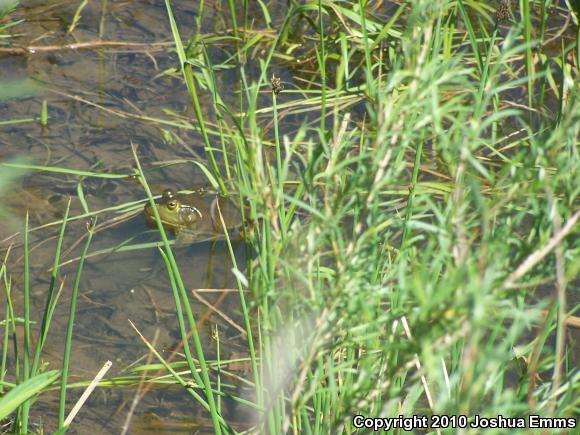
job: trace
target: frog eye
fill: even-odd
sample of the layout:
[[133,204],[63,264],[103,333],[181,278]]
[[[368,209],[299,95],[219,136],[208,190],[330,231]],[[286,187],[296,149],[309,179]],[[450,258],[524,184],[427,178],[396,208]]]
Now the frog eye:
[[167,206],[170,211],[175,210],[177,208],[178,204],[176,200],[170,200],[167,202]]

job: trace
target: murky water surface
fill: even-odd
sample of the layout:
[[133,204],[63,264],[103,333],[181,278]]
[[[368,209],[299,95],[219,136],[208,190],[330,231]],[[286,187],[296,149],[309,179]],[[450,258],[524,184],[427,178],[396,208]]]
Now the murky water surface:
[[[208,185],[205,178],[192,163],[161,167],[164,161],[203,159],[200,137],[193,130],[165,125],[173,140],[162,131],[163,125],[145,117],[175,122],[194,119],[185,88],[178,75],[171,71],[177,62],[163,0],[116,2],[88,1],[73,32],[66,34],[80,2],[27,1],[9,18],[26,20],[9,31],[12,36],[9,47],[37,47],[20,52],[0,51],[0,81],[9,87],[22,80],[32,78],[37,85],[32,97],[0,101],[0,121],[33,118],[37,120],[0,127],[0,161],[23,155],[30,163],[72,169],[130,173],[134,164],[130,149],[131,142],[138,146],[138,154],[153,190],[159,194],[164,187],[187,189]],[[74,332],[71,371],[79,379],[91,379],[108,359],[114,363],[109,375],[127,374],[130,365],[146,363],[147,349],[129,324],[129,318],[150,341],[157,335],[157,346],[167,358],[180,342],[174,304],[164,266],[156,249],[144,249],[125,253],[114,253],[88,258],[83,271]],[[78,176],[30,171],[11,187],[3,201],[13,214],[0,225],[2,248],[13,245],[10,264],[15,295],[22,290],[22,219],[29,210],[31,231],[32,319],[41,319],[59,225],[54,225],[62,215],[69,195],[72,199],[71,216],[81,215]],[[221,358],[245,356],[240,332],[207,305],[227,314],[233,323],[239,321],[237,293],[222,291],[234,287],[231,260],[223,242],[176,247],[175,252],[187,290],[200,289],[199,298],[191,297],[208,358],[214,358],[216,345],[210,334],[219,327]],[[129,433],[188,433],[208,425],[207,417],[181,388],[154,388],[140,400],[134,412]],[[86,218],[69,223],[64,244],[60,275],[64,285],[43,357],[50,367],[60,368],[70,294],[78,257],[84,243]],[[76,419],[69,433],[120,433],[137,388],[97,389]],[[132,211],[100,213],[96,235],[89,251],[105,250],[117,245],[156,240],[156,236],[145,225],[141,211],[143,204],[136,204]],[[90,211],[97,211],[146,198],[141,187],[129,179],[87,178],[83,178],[80,187]],[[56,425],[57,394],[33,408],[31,424],[40,424],[50,433]],[[173,2],[174,13],[185,38],[193,36],[197,2]],[[223,14],[212,2],[206,2],[202,32],[212,32]],[[97,43],[101,35],[103,40],[122,42],[117,46],[74,49],[58,48],[66,44]],[[42,128],[38,121],[43,100],[48,101],[48,127]],[[231,403],[223,402],[233,422],[242,418]],[[224,86],[235,78],[227,72],[215,74]],[[69,404],[78,399],[82,389],[69,393]],[[245,377],[245,365],[237,365],[236,374]],[[236,247],[243,265],[244,246]]]

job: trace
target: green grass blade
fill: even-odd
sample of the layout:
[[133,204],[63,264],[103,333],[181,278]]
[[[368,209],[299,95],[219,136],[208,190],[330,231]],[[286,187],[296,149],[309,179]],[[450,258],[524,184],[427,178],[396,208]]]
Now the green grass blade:
[[51,318],[49,314],[52,301],[54,302],[53,298],[55,286],[57,281],[58,268],[64,235],[70,209],[71,200],[69,199],[63,218],[61,227],[57,241],[54,257],[52,271],[43,314],[39,336],[39,338],[36,344],[34,357],[31,369],[31,373],[35,375],[38,368],[41,352],[49,332]]
[[54,382],[59,377],[60,373],[58,370],[53,370],[32,377],[15,387],[0,399],[0,420],[6,418],[25,402],[29,400],[36,395],[40,393]]
[[[212,420],[213,428],[216,434],[222,434],[221,425],[214,398],[209,373],[199,335],[197,328],[189,302],[187,293],[176,262],[171,249],[156,206],[155,205],[151,191],[148,185],[143,171],[137,155],[136,149],[133,145],[132,152],[137,168],[141,178],[142,184],[148,196],[159,231],[164,244],[165,253],[169,261],[170,267],[170,271],[177,284],[182,305],[185,309],[187,318],[194,343],[194,347],[199,363],[199,367],[201,371],[201,379],[204,387],[206,399],[208,403]],[[189,357],[192,367],[193,365],[191,354]]]
[[[30,357],[31,353],[30,334],[30,283],[29,250],[29,230],[29,216],[27,211],[25,220],[24,239],[24,266],[23,299],[24,321],[23,359],[23,381],[26,382],[31,375],[30,368]],[[29,406],[25,403],[22,409],[20,425],[25,434],[28,432],[28,416]]]
[[75,279],[73,285],[70,304],[69,313],[63,358],[63,365],[60,390],[60,394],[58,416],[58,421],[59,429],[62,429],[64,426],[66,406],[66,393],[71,351],[73,330],[78,294],[82,270],[84,265],[84,261],[90,245],[93,235],[93,230],[96,224],[96,218],[87,226],[88,236],[85,242],[80,260],[76,270]]
[[221,193],[226,195],[227,189],[220,175],[220,171],[216,162],[209,139],[200,105],[194,76],[191,65],[187,61],[187,57],[181,39],[171,8],[170,1],[165,0],[166,8],[175,45],[179,60],[181,70],[183,74],[186,85],[194,110],[197,121],[202,135],[212,171],[219,184]]
[[135,174],[130,173],[124,174],[117,174],[101,173],[86,171],[57,167],[18,163],[0,162],[0,167],[15,168],[33,170],[49,172],[62,174],[75,175],[85,177],[92,177],[110,179],[118,179],[127,178]]

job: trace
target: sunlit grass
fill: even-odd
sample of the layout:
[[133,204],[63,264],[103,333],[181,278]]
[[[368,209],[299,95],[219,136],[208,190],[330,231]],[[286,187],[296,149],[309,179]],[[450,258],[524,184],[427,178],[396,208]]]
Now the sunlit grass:
[[[220,356],[213,362],[202,345],[189,298],[162,224],[157,224],[163,243],[155,244],[166,267],[184,354],[183,361],[168,362],[149,339],[137,332],[158,363],[136,367],[135,372],[156,371],[156,375],[118,377],[100,382],[101,387],[117,388],[143,382],[179,387],[209,414],[215,434],[250,429],[260,433],[355,433],[352,416],[395,417],[401,415],[576,416],[579,407],[580,377],[566,332],[578,309],[578,224],[580,107],[578,100],[578,40],[558,39],[561,49],[550,52],[547,42],[564,36],[551,28],[547,5],[513,8],[510,19],[495,21],[492,4],[474,1],[420,1],[395,4],[388,15],[372,1],[290,3],[282,15],[260,3],[261,17],[249,18],[248,2],[224,1],[224,25],[234,41],[221,61],[213,60],[208,49],[214,41],[200,36],[205,11],[201,8],[191,36],[177,26],[168,0],[166,6],[177,56],[176,62],[195,115],[195,123],[168,111],[164,119],[107,110],[109,114],[155,124],[169,132],[182,128],[199,133],[206,160],[193,163],[222,194],[237,194],[246,223],[247,263],[240,264],[225,233],[237,286],[250,379],[235,379]],[[138,147],[132,148],[136,169],[131,175],[22,164],[3,165],[83,177],[139,177],[150,205],[155,199],[146,180],[150,169],[141,167]],[[55,302],[52,281],[42,324],[42,339],[35,349],[32,368],[26,363],[7,389],[34,377]],[[226,397],[256,416],[247,427],[236,427],[224,416],[222,404]],[[6,290],[5,345],[17,326],[5,261],[1,270]],[[141,208],[142,201],[62,219],[61,243],[65,222],[116,210],[130,212]],[[59,426],[63,426],[65,392],[74,386],[62,377]],[[27,339],[22,348],[12,345],[16,362],[32,354]],[[237,77],[231,89],[220,88],[220,73]],[[26,426],[28,406],[21,406],[16,421]],[[71,341],[74,306],[72,302],[67,347]],[[128,242],[112,251],[143,248]],[[22,318],[29,329],[31,320],[25,308]],[[81,259],[109,251],[85,252]],[[52,271],[59,266],[59,243]]]

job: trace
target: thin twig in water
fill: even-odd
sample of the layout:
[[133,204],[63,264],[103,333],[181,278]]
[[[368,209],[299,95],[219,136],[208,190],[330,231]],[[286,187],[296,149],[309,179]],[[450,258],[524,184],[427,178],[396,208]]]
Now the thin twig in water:
[[33,54],[43,52],[49,52],[69,50],[89,49],[108,48],[130,48],[136,50],[141,50],[162,49],[173,44],[173,42],[166,41],[162,42],[145,43],[114,41],[104,41],[96,40],[86,42],[58,45],[44,45],[20,47],[0,47],[0,53],[5,54],[20,55]]
[[80,410],[92,392],[100,381],[105,375],[112,365],[112,361],[107,361],[100,370],[97,374],[93,380],[85,390],[65,420],[64,426],[69,426],[74,418]]
[[[204,298],[194,289],[192,292],[193,296],[195,297],[212,311],[216,313],[221,317],[229,324],[237,330],[245,338],[247,335],[246,331],[222,311],[215,307],[208,301]],[[224,297],[226,293],[222,293],[220,299]]]
[[[143,398],[148,391],[151,385],[145,385],[144,381],[147,375],[147,369],[142,374],[139,385],[138,389],[134,396],[128,413],[122,429],[121,435],[125,435],[129,428],[131,419],[138,404]],[[152,346],[155,347],[159,336],[159,327],[155,331],[154,337],[152,341]],[[148,353],[146,365],[148,366],[151,362],[153,358],[153,351]]]

